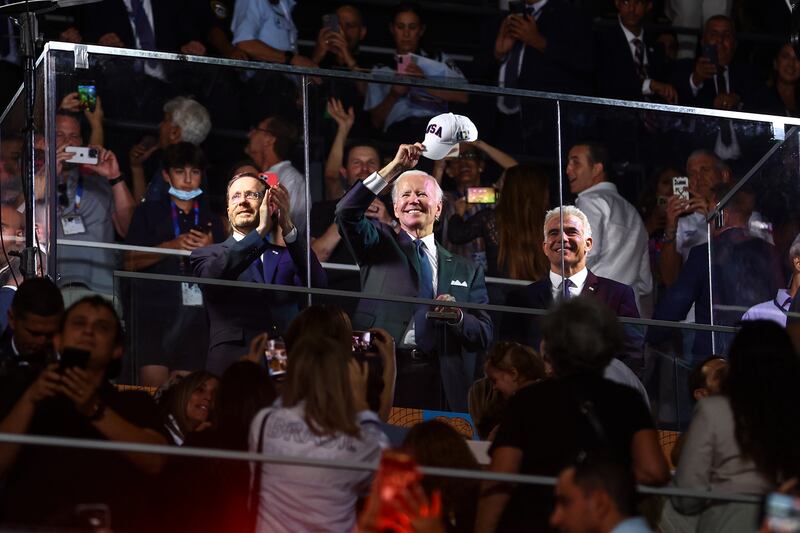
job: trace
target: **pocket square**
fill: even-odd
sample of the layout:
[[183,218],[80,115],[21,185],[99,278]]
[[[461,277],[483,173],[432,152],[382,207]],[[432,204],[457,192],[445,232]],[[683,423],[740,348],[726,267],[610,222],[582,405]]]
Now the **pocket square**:
[[467,281],[452,280],[450,285],[453,286],[467,287],[468,286],[466,282]]

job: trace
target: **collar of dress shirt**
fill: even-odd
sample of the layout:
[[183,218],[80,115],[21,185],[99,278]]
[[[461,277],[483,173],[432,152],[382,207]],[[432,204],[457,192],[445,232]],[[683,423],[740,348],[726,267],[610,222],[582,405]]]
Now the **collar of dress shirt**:
[[777,292],[776,299],[780,306],[784,307],[786,303],[791,300],[788,290],[783,288],[779,288]]
[[618,189],[614,183],[607,181],[603,181],[592,186],[580,192],[577,196],[579,197],[582,195],[587,194],[591,192],[598,192],[607,191],[617,193]]
[[236,242],[243,240],[246,236],[246,235],[239,232],[235,230],[234,229],[232,235]]
[[622,29],[628,43],[632,45],[632,40],[636,38],[640,39],[642,42],[642,46],[644,46],[644,30],[642,29],[638,35],[636,35],[626,28],[622,22],[620,16],[618,15],[619,24]]
[[533,16],[536,17],[540,14],[542,10],[548,2],[550,0],[541,0],[541,1],[535,4],[531,5],[530,6],[526,4],[526,8],[532,7],[534,9],[534,13]]
[[[421,239],[425,245],[429,254],[431,254],[435,259],[437,256],[437,250],[436,246],[435,237],[433,233],[432,233],[422,238]],[[407,232],[413,241],[417,240],[416,237]]]
[[277,174],[279,174],[281,170],[289,166],[291,166],[291,161],[289,160],[283,160],[271,166],[267,171],[268,172],[273,172]]
[[[582,293],[588,274],[588,269],[585,268],[568,278],[576,287],[578,294]],[[554,289],[558,288],[562,282],[562,276],[556,273],[551,270],[549,273],[551,284]]]

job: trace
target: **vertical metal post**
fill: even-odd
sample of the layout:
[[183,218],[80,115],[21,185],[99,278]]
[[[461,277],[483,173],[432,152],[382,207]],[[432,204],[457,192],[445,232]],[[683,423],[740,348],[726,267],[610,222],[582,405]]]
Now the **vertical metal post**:
[[19,16],[20,34],[24,64],[24,73],[25,133],[25,148],[23,160],[23,189],[25,193],[25,247],[22,251],[20,268],[25,279],[36,276],[35,223],[34,213],[35,147],[35,108],[36,86],[35,65],[36,39],[38,31],[35,15],[31,13],[24,13]]
[[[707,222],[708,242],[708,271],[709,293],[709,300],[710,322],[711,325],[715,325],[714,299],[713,280],[713,272],[712,267],[713,263],[712,226],[712,222]],[[716,354],[716,332],[711,330],[712,353]]]
[[[312,206],[310,191],[310,146],[308,85],[309,81],[308,75],[303,74],[301,78],[302,101],[304,145],[304,160],[306,212],[305,211],[306,230],[305,235],[306,245],[307,263],[306,267],[307,287],[311,289],[311,255],[313,252],[311,248],[310,237],[310,231],[311,225],[310,216],[311,204]],[[313,298],[310,293],[307,296],[307,303],[311,306]]]
[[[563,238],[564,224],[564,215],[563,208],[564,202],[563,181],[562,140],[562,121],[560,100],[556,100],[557,126],[557,157],[558,165],[559,187],[559,203],[560,225],[560,238]],[[566,279],[565,272],[564,250],[562,245],[561,252],[561,261],[562,285]]]

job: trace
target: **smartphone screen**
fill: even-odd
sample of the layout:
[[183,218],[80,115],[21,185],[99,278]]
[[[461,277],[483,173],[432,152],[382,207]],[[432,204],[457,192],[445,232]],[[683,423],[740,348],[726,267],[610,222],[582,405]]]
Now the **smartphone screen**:
[[87,84],[85,85],[78,85],[78,96],[81,109],[88,109],[91,111],[95,110],[97,100],[96,91],[96,86],[92,84],[92,85]]
[[496,190],[492,187],[467,187],[467,202],[471,204],[494,204],[497,200]]
[[768,530],[771,533],[796,533],[800,532],[800,499],[784,494],[776,493],[772,493],[767,496],[766,503],[766,515]]
[[703,56],[707,58],[712,64],[717,65],[719,64],[717,46],[712,44],[704,44],[702,50]]
[[335,12],[330,14],[323,15],[323,26],[334,32],[340,32],[340,25],[338,16]]
[[81,368],[86,368],[89,360],[90,354],[88,351],[75,348],[66,348],[60,353],[59,362],[59,370],[62,372],[68,368],[78,367]]
[[371,331],[353,331],[352,338],[352,349],[355,354],[364,354],[371,351],[372,345]]
[[413,59],[410,54],[396,55],[397,65],[397,73],[404,74],[408,72],[408,68],[411,63],[413,63]]
[[673,177],[673,195],[678,197],[684,200],[689,200],[689,177]]

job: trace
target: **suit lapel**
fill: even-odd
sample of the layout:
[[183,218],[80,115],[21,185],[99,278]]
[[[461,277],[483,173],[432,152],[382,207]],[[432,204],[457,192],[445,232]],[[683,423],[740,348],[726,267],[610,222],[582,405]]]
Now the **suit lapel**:
[[263,277],[265,283],[272,283],[275,278],[275,274],[280,260],[281,255],[279,251],[270,246],[265,251],[262,257],[263,263]]
[[[437,243],[437,266],[438,270],[437,295],[449,293],[451,284],[455,270],[455,263],[452,254],[447,250]],[[463,282],[467,280],[459,280]]]
[[403,230],[401,230],[398,236],[398,242],[399,246],[413,267],[417,279],[419,279],[420,271],[420,266],[413,240],[409,234]]
[[597,295],[598,285],[599,281],[596,275],[595,275],[589,270],[587,276],[584,286],[583,290],[581,291],[581,295],[590,295],[595,296]]

